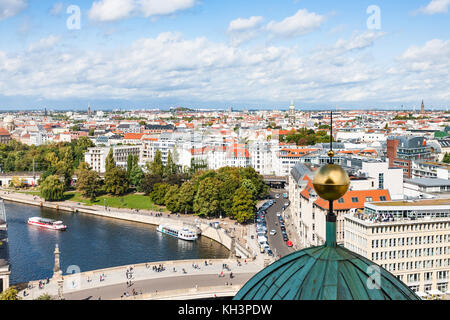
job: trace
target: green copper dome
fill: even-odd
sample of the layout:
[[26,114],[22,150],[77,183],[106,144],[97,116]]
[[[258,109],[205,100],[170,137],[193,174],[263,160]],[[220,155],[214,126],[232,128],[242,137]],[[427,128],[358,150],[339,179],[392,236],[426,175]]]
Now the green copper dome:
[[[266,268],[249,280],[237,294],[233,300],[421,300],[418,296],[402,282],[390,273],[367,259],[340,246],[320,246],[299,251],[282,258]],[[373,279],[378,279],[375,283]]]

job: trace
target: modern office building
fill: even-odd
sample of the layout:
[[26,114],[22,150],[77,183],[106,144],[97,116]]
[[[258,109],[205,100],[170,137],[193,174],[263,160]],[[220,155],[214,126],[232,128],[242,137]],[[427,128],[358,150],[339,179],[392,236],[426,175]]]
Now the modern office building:
[[371,260],[392,273],[416,292],[424,292],[428,293],[437,290],[443,293],[447,292],[449,288],[450,256],[450,199],[436,199],[432,200],[400,201],[377,203],[366,203],[363,211],[359,210],[354,213],[344,214],[345,222],[344,226],[345,232],[344,243],[345,247]]

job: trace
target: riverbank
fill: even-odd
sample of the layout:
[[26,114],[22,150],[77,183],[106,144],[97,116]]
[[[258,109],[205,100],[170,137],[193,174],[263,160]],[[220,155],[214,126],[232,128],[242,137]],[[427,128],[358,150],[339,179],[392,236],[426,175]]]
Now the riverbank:
[[[111,208],[95,205],[90,206],[77,202],[66,201],[54,202],[48,202],[35,195],[5,191],[1,191],[0,195],[4,200],[53,209],[76,213],[82,213],[117,219],[148,224],[156,226],[163,223],[193,228],[197,228],[201,231],[201,235],[205,237],[213,240],[221,244],[229,250],[235,251],[237,256],[244,258],[255,258],[257,254],[247,242],[250,238],[247,226],[242,226],[234,223],[233,221],[225,219],[211,220],[202,219],[198,217],[186,215],[174,215],[170,214],[156,215],[158,212],[146,210],[133,210],[127,209]],[[212,222],[219,221],[221,226],[219,229],[214,228]]]

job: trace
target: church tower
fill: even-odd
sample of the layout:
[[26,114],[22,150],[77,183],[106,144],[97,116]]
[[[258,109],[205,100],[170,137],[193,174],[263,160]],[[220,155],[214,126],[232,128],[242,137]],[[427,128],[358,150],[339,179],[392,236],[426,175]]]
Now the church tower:
[[421,110],[421,114],[425,114],[425,109],[424,102],[422,99]]
[[289,109],[289,125],[294,128],[296,120],[295,112],[295,108],[293,100],[291,100],[291,103]]

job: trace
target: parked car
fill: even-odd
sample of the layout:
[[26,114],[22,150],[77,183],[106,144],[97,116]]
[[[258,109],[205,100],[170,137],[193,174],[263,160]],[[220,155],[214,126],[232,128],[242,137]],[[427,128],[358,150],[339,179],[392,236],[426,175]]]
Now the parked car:
[[267,253],[269,256],[273,256],[274,255],[271,249],[269,249],[268,248]]
[[270,235],[272,236],[276,234],[276,230],[271,230]]
[[281,212],[278,212],[276,213],[277,217],[281,217]]

